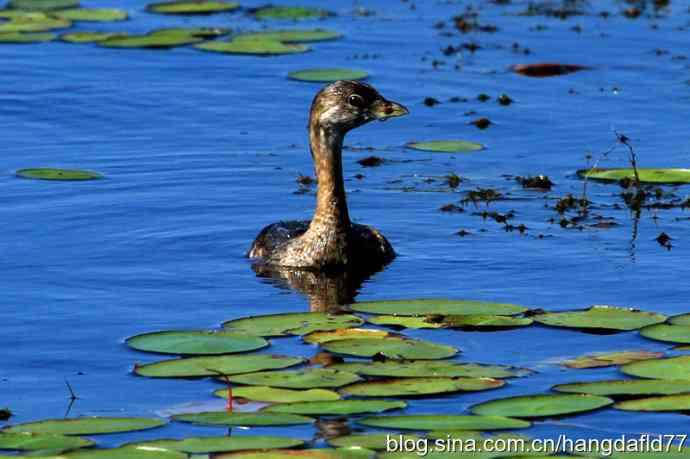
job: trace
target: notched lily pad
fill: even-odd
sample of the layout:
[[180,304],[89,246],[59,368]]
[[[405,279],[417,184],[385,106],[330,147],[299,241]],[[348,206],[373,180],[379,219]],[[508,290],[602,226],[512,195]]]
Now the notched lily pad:
[[667,380],[690,380],[690,356],[681,356],[669,358],[645,360],[645,361],[630,363],[620,367],[620,371],[628,375],[645,378]]
[[147,333],[128,338],[125,342],[131,348],[142,351],[170,354],[196,355],[226,354],[244,352],[259,349],[268,346],[268,342],[263,338],[242,333],[222,331],[163,331],[159,332]]
[[267,19],[290,20],[310,19],[326,17],[330,15],[330,13],[324,10],[306,7],[288,6],[269,6],[258,9],[253,12],[257,19]]
[[174,378],[199,377],[225,375],[232,375],[255,372],[265,370],[275,370],[297,365],[304,362],[303,358],[263,354],[256,354],[252,355],[230,355],[173,359],[141,365],[136,365],[133,370],[136,375],[159,378]]
[[399,397],[422,396],[446,393],[480,391],[498,388],[506,384],[502,380],[487,378],[462,378],[423,377],[419,378],[404,378],[356,383],[342,388],[342,392],[350,395],[370,397]]
[[632,362],[657,358],[662,357],[664,354],[660,352],[638,351],[625,351],[621,352],[613,352],[588,354],[571,360],[566,360],[561,363],[568,368],[575,368],[579,369],[604,367],[621,365]]
[[330,331],[322,331],[312,332],[303,336],[303,340],[308,343],[315,343],[315,344],[344,339],[371,338],[383,338],[396,335],[384,330],[357,328],[344,328]]
[[79,0],[10,0],[7,4],[8,7],[13,9],[29,11],[49,11],[60,10],[70,8],[75,8],[79,6]]
[[318,331],[329,331],[360,326],[363,322],[362,318],[348,314],[335,315],[317,312],[307,313],[290,313],[255,316],[232,320],[224,323],[223,327],[228,330],[239,331],[258,336],[278,336],[303,335]]
[[369,376],[375,376],[397,378],[409,377],[413,378],[422,377],[444,377],[449,378],[458,377],[481,378],[509,378],[526,376],[533,372],[527,369],[501,365],[486,365],[474,363],[463,363],[444,361],[430,361],[418,360],[416,361],[396,361],[353,363],[346,363],[333,365],[328,368]]
[[482,314],[505,315],[515,315],[527,311],[525,307],[512,304],[506,304],[469,300],[431,299],[419,299],[415,300],[390,300],[355,303],[349,306],[354,311],[376,314],[411,316],[424,315],[459,315]]
[[60,35],[60,40],[70,43],[94,43],[110,39],[127,37],[129,35],[124,32],[71,32]]
[[194,454],[237,451],[248,450],[258,450],[278,448],[289,448],[301,446],[305,443],[301,440],[286,437],[270,436],[222,436],[218,437],[191,437],[179,440],[168,439],[148,441],[134,444],[139,447],[149,447],[160,448]]
[[56,434],[45,434],[29,432],[4,432],[0,431],[0,450],[42,451],[61,452],[95,445],[93,441],[79,437]]
[[310,424],[314,422],[313,418],[292,414],[261,412],[231,412],[222,411],[218,412],[205,412],[175,415],[171,418],[176,421],[205,425],[240,426],[280,426]]
[[287,413],[318,416],[321,415],[340,415],[344,416],[368,413],[377,413],[397,409],[404,409],[407,405],[405,402],[396,400],[337,400],[335,401],[306,402],[279,404],[273,405],[263,409],[262,412],[283,413]]
[[532,77],[550,77],[568,74],[583,70],[589,69],[589,67],[579,65],[548,63],[540,63],[536,64],[526,64],[514,65],[511,69],[515,72],[522,75]]
[[97,22],[110,22],[123,21],[128,19],[128,15],[126,11],[118,9],[109,9],[101,8],[97,9],[83,8],[78,8],[74,9],[61,10],[52,14],[55,16],[72,21]]
[[[340,400],[340,395],[336,392],[325,389],[312,389],[304,390],[288,389],[265,386],[244,386],[240,387],[234,387],[232,390],[234,398],[242,398],[254,401],[272,403],[289,403],[302,402],[329,401]],[[220,389],[214,392],[215,396],[227,398],[228,393],[227,389]]]
[[57,37],[51,33],[29,33],[17,32],[15,33],[0,33],[0,43],[9,44],[22,44],[43,43],[52,41]]
[[309,368],[309,369],[298,371],[266,371],[234,376],[229,379],[233,382],[251,385],[266,386],[297,389],[322,388],[330,388],[343,386],[360,380],[360,377],[352,373],[326,368]]
[[413,142],[407,143],[406,147],[417,150],[426,151],[446,153],[452,153],[471,152],[483,150],[485,146],[481,144],[473,142],[461,140],[434,140],[436,141]]
[[685,381],[679,380],[651,380],[611,380],[564,384],[555,385],[552,389],[559,392],[574,393],[585,393],[594,395],[611,396],[660,395],[669,395],[690,392],[690,380]]
[[300,81],[315,82],[332,82],[340,80],[360,80],[364,79],[368,76],[367,72],[357,70],[342,68],[317,68],[313,69],[307,69],[299,71],[290,72],[288,75],[289,78]]
[[629,411],[661,412],[678,411],[690,411],[690,394],[675,394],[655,397],[651,397],[620,402],[614,405],[614,408]]
[[21,169],[16,172],[17,176],[22,178],[42,180],[67,181],[79,181],[99,179],[103,176],[95,172],[82,170],[47,168],[30,168],[28,169]]
[[[690,169],[676,168],[638,168],[639,179],[641,183],[662,184],[685,184],[690,183]],[[631,180],[635,178],[633,169],[629,168],[613,168],[609,169],[599,168],[589,169],[578,170],[577,174],[581,177],[596,180],[612,182],[616,182],[624,179]]]
[[174,1],[154,3],[147,5],[146,11],[153,13],[164,14],[195,15],[203,15],[237,10],[241,6],[236,2],[229,2],[214,0],[194,0],[190,1]]
[[443,322],[447,327],[474,330],[488,330],[505,329],[528,326],[534,323],[532,319],[524,317],[518,317],[495,315],[478,315],[452,315],[444,317]]
[[500,416],[451,415],[408,415],[392,416],[376,416],[366,417],[357,421],[358,424],[371,427],[386,428],[405,430],[490,430],[517,429],[530,427],[531,423],[527,421]]
[[433,343],[426,341],[394,337],[380,339],[374,338],[349,339],[333,341],[325,343],[321,346],[328,351],[341,354],[363,357],[371,357],[380,356],[391,359],[414,359],[425,360],[442,359],[450,357],[458,353],[458,349],[451,346]]
[[510,397],[486,402],[474,405],[470,408],[471,412],[480,415],[500,415],[521,418],[559,416],[590,411],[613,404],[613,400],[606,397],[586,394],[550,394],[546,395],[537,395]]
[[620,331],[629,331],[665,321],[666,317],[661,314],[620,307],[595,305],[586,310],[546,313],[533,316],[534,321],[550,326],[585,329],[596,329]]
[[48,420],[12,425],[2,431],[6,433],[28,432],[44,434],[75,435],[89,435],[113,433],[127,432],[151,429],[165,425],[166,421],[161,419],[145,418],[96,417],[82,417],[71,419],[60,419]]

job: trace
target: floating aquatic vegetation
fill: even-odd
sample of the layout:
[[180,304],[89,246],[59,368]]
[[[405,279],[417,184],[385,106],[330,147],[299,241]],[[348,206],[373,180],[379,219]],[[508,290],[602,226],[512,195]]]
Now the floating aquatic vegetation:
[[148,377],[165,378],[203,377],[207,376],[230,375],[260,371],[287,368],[304,362],[303,358],[263,354],[254,354],[252,355],[229,355],[205,357],[195,357],[167,360],[141,365],[136,365],[133,370],[135,374]]
[[153,3],[146,6],[146,11],[153,13],[166,14],[193,15],[201,15],[233,11],[239,9],[240,5],[236,2],[229,2],[214,0],[198,0],[186,1],[174,1]]
[[505,416],[521,418],[559,416],[590,411],[613,404],[613,400],[606,397],[586,394],[550,394],[542,395],[517,396],[494,400],[474,405],[470,408],[471,412],[478,415],[497,416]]
[[628,375],[651,379],[674,380],[690,380],[690,356],[681,356],[677,357],[658,359],[654,359],[631,363],[620,367],[620,371]]
[[[640,183],[665,184],[686,184],[690,183],[690,169],[676,168],[669,168],[665,169],[659,168],[637,168]],[[617,182],[623,180],[635,180],[634,170],[631,168],[615,168],[607,169],[599,168],[578,170],[577,174],[581,177],[596,180],[612,182]]]
[[332,82],[340,80],[360,80],[365,78],[368,76],[367,72],[343,68],[316,68],[314,69],[307,69],[299,71],[290,72],[288,75],[289,78],[300,81],[315,82]]
[[203,42],[205,38],[215,37],[224,35],[228,33],[230,29],[218,28],[205,28],[181,28],[161,29],[145,35],[136,35],[110,38],[105,40],[95,42],[101,46],[111,48],[133,48],[166,49]]
[[287,54],[301,53],[309,51],[309,47],[299,44],[289,44],[277,40],[251,36],[244,37],[238,36],[229,41],[210,41],[195,45],[196,48],[201,50],[215,52],[230,54],[265,55],[265,56]]
[[548,176],[542,175],[535,176],[521,177],[516,177],[516,181],[525,189],[534,189],[543,191],[547,191],[551,189],[554,185]]
[[319,448],[315,449],[287,450],[279,449],[264,451],[252,451],[233,453],[217,454],[213,456],[213,459],[374,459],[375,452],[366,449],[344,448],[332,449],[334,448]]
[[128,36],[128,34],[124,32],[71,32],[60,35],[60,40],[71,43],[94,43],[115,38],[123,38]]
[[11,44],[21,44],[44,43],[54,40],[57,37],[51,33],[33,33],[16,32],[12,33],[0,33],[0,43]]
[[244,426],[281,426],[310,424],[314,422],[313,418],[292,414],[261,412],[234,412],[220,411],[218,412],[206,412],[182,414],[172,416],[172,420],[202,425]]
[[609,380],[555,385],[552,389],[559,392],[574,393],[585,393],[595,395],[609,396],[613,397],[618,396],[649,395],[669,395],[690,392],[690,380],[648,380]]
[[12,411],[7,408],[1,408],[0,411],[0,421],[4,421],[10,419],[12,416]]
[[419,396],[448,393],[480,391],[498,388],[505,384],[503,380],[488,378],[473,378],[455,377],[451,378],[439,377],[423,377],[419,378],[404,378],[362,382],[353,384],[340,389],[344,393],[355,396],[376,397],[396,397]]
[[[272,403],[289,403],[302,402],[331,401],[338,400],[342,397],[336,392],[325,389],[310,389],[306,390],[288,389],[265,386],[243,386],[232,388],[233,397],[238,398],[242,398],[254,401]],[[228,397],[228,389],[219,389],[214,392],[215,396],[226,398]]]
[[318,28],[316,29],[300,29],[278,30],[269,30],[258,32],[253,32],[240,35],[236,38],[245,39],[273,40],[285,43],[308,43],[335,40],[343,36],[341,33]]
[[90,440],[74,436],[69,436],[57,434],[42,434],[30,432],[4,432],[0,431],[0,450],[40,451],[49,451],[52,453],[59,453],[63,451],[72,450],[85,447],[93,446],[94,442]]
[[51,11],[71,8],[75,8],[79,6],[79,0],[11,0],[6,4],[9,8],[28,11]]
[[384,315],[378,315],[367,319],[367,322],[378,325],[396,326],[413,329],[421,329],[425,328],[434,329],[443,328],[447,326],[446,324],[442,322],[442,316],[406,316]]
[[[395,438],[399,438],[401,434],[390,432],[388,433],[380,433],[360,434],[344,436],[333,438],[327,440],[329,445],[339,447],[356,447],[374,450],[387,450],[387,440],[389,436],[395,436]],[[406,434],[402,436],[403,441],[418,441],[421,437],[410,434]]]
[[665,321],[666,317],[661,314],[620,307],[599,305],[595,305],[586,310],[559,312],[539,314],[532,316],[535,321],[549,326],[584,329],[596,329],[620,331],[629,331]]
[[291,20],[309,19],[325,17],[329,15],[327,11],[319,9],[306,7],[286,6],[271,6],[258,9],[253,12],[257,19],[268,19]]
[[650,411],[655,412],[682,411],[686,411],[690,410],[690,395],[686,394],[674,394],[655,397],[651,397],[633,400],[623,401],[614,405],[614,408],[629,411]]
[[477,119],[470,122],[469,124],[473,125],[479,129],[483,130],[488,128],[489,127],[494,123],[489,120],[489,119],[485,117],[482,117]]
[[33,13],[11,18],[8,20],[0,23],[0,33],[27,32],[43,32],[56,29],[67,28],[71,26],[72,22],[66,19],[58,18],[41,13]]
[[416,299],[414,300],[389,300],[355,303],[349,306],[355,311],[378,314],[412,316],[421,315],[463,315],[480,314],[503,315],[516,315],[524,312],[528,309],[518,305],[469,300],[431,299]]
[[669,318],[668,322],[674,325],[690,325],[690,314],[682,314],[680,315],[674,316]]
[[312,332],[302,337],[305,342],[318,344],[336,340],[362,338],[383,338],[395,335],[392,333],[384,330],[357,328],[344,328],[330,331],[322,331]]
[[128,15],[126,11],[118,9],[109,9],[101,8],[97,9],[85,8],[77,8],[75,9],[67,9],[54,12],[53,15],[60,18],[72,21],[99,22],[111,22],[127,20],[128,19]]
[[339,387],[359,381],[361,378],[355,374],[348,372],[327,368],[308,368],[310,369],[295,371],[266,371],[239,375],[231,377],[230,381],[238,383],[250,385],[297,389],[322,388],[330,388]]
[[531,423],[524,420],[500,416],[456,415],[402,415],[394,416],[390,415],[388,416],[374,416],[366,417],[357,421],[358,424],[371,427],[386,428],[405,430],[489,430],[517,429],[530,427]]
[[65,457],[57,457],[54,459],[187,459],[188,455],[181,452],[159,448],[148,447],[144,446],[140,447],[136,446],[122,446],[124,447],[105,449],[92,449],[80,450],[75,452],[71,452]]
[[689,344],[690,342],[690,326],[686,325],[677,325],[664,323],[645,327],[640,330],[640,334],[645,337],[651,339],[665,342]]
[[267,347],[269,343],[264,339],[257,336],[241,333],[222,331],[163,331],[159,332],[147,333],[128,338],[125,342],[128,346],[141,351],[170,354],[193,355],[228,354],[249,351]]
[[248,450],[259,450],[277,448],[291,448],[301,446],[305,443],[301,440],[286,437],[270,436],[221,436],[217,437],[190,437],[180,440],[168,439],[140,442],[130,445],[131,446],[160,448],[194,454]]
[[519,74],[530,77],[550,77],[568,74],[583,70],[589,69],[589,67],[579,65],[544,63],[537,64],[515,65],[511,67],[513,71]]
[[425,151],[449,153],[470,152],[482,150],[485,148],[484,145],[478,143],[461,140],[437,140],[435,141],[411,142],[406,144],[406,147],[413,149]]
[[165,425],[166,421],[161,419],[124,417],[82,417],[71,419],[55,419],[12,425],[3,430],[3,433],[7,433],[28,432],[42,434],[75,435],[89,435],[127,432],[151,429]]
[[637,351],[624,351],[622,352],[613,352],[588,354],[571,360],[565,360],[561,363],[566,367],[580,369],[595,368],[622,365],[632,362],[662,357],[664,354],[661,352]]
[[246,317],[225,322],[223,327],[228,330],[239,331],[258,336],[278,336],[305,335],[317,331],[329,331],[359,326],[364,322],[361,318],[348,314],[337,315],[318,312],[311,312],[307,313],[286,313]]
[[398,337],[388,337],[386,338],[372,338],[348,339],[326,342],[322,346],[326,351],[342,354],[364,357],[372,357],[379,356],[391,359],[418,359],[422,360],[441,359],[451,357],[459,351],[451,346],[439,344],[421,340],[410,339]]
[[449,378],[458,377],[483,378],[509,378],[525,376],[531,374],[531,370],[502,365],[487,365],[472,363],[463,363],[444,361],[430,361],[419,360],[415,361],[389,361],[379,362],[345,363],[333,365],[328,368],[369,376],[376,376],[396,378],[411,377],[445,377]]
[[326,401],[304,402],[277,404],[265,408],[260,412],[282,413],[286,413],[321,416],[322,415],[343,415],[341,416],[360,414],[378,413],[386,411],[405,408],[407,405],[405,402],[397,400],[337,400],[335,401]]
[[512,328],[528,326],[534,323],[532,319],[525,317],[518,317],[495,315],[485,315],[478,314],[474,315],[450,315],[443,318],[443,324],[448,327],[453,328],[485,330],[507,329]]

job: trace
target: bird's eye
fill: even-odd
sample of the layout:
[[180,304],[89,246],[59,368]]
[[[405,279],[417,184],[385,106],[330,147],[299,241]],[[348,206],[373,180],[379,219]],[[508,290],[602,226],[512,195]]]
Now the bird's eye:
[[351,94],[348,98],[348,103],[353,106],[358,108],[362,108],[366,105],[365,104],[363,97],[357,94]]

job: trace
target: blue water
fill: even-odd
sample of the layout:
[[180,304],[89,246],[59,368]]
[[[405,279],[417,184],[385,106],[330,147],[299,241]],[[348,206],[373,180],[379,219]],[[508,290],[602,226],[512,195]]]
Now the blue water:
[[[119,50],[60,43],[0,46],[0,143],[4,149],[0,177],[0,290],[2,294],[0,346],[0,403],[14,410],[13,422],[62,417],[68,405],[67,377],[79,397],[69,415],[154,415],[189,404],[222,407],[210,394],[218,385],[211,381],[148,380],[130,375],[133,363],[154,361],[159,357],[130,351],[122,343],[127,336],[160,329],[207,328],[244,315],[309,310],[306,297],[256,277],[243,253],[260,228],[276,220],[310,218],[314,193],[298,194],[297,175],[313,174],[305,130],[308,106],[319,85],[287,80],[287,72],[308,67],[339,66],[363,69],[384,96],[408,105],[410,116],[364,127],[347,136],[348,146],[376,148],[373,152],[347,150],[344,160],[351,214],[357,221],[377,226],[401,255],[388,268],[365,283],[357,299],[448,297],[510,302],[557,311],[608,303],[674,314],[689,311],[687,210],[643,211],[634,242],[631,212],[612,206],[621,203],[618,186],[589,183],[588,194],[598,214],[614,218],[621,225],[610,229],[561,229],[553,205],[557,197],[583,191],[574,171],[587,166],[587,152],[597,157],[615,142],[615,131],[627,134],[643,166],[687,167],[690,142],[687,126],[690,91],[687,52],[688,4],[675,1],[657,17],[632,20],[620,15],[620,2],[597,2],[586,9],[591,14],[564,19],[516,16],[526,3],[501,6],[480,2],[411,2],[361,1],[376,14],[364,17],[352,15],[352,1],[328,2],[338,17],[302,23],[344,32],[342,40],[314,44],[311,53],[269,58],[218,55],[181,47],[170,51]],[[520,365],[539,370],[538,375],[515,381],[500,391],[411,401],[408,413],[459,413],[472,403],[502,396],[545,392],[554,383],[617,377],[616,369],[563,371],[554,361],[594,351],[638,349],[668,350],[670,346],[644,340],[633,333],[603,336],[536,327],[506,332],[412,331],[407,334],[458,346],[464,351],[459,360]],[[636,414],[610,410],[539,424],[527,434],[605,436],[627,432],[682,433],[686,417],[674,414]],[[143,12],[143,2],[124,0],[115,5],[131,12],[132,20],[124,24],[78,25],[76,29],[144,31],[161,26],[222,25],[241,31],[264,27],[240,12],[193,19],[155,16]],[[529,227],[524,236],[475,215],[471,204],[462,215],[441,213],[438,207],[462,199],[466,190],[492,186],[516,199],[493,203],[488,210],[515,211],[514,223]],[[14,177],[17,168],[43,166],[91,169],[104,173],[105,180],[80,183],[35,182]],[[446,138],[472,139],[488,146],[483,152],[452,155],[405,150],[405,142]],[[555,78],[527,78],[509,71],[510,64],[558,62],[589,65],[593,69]],[[479,22],[498,25],[499,32],[458,34],[449,19],[471,3],[480,7]],[[135,435],[101,437],[99,444],[114,445],[126,440],[223,432],[173,423],[163,429]],[[456,191],[406,192],[401,188],[435,189],[422,180],[452,172],[466,179]],[[557,184],[549,194],[524,190],[508,176],[546,174]],[[291,338],[273,341],[275,351],[310,356],[317,350]],[[474,40],[483,47],[475,53],[444,57],[441,48]],[[475,100],[479,93],[510,95],[516,102],[507,107]],[[310,439],[313,427],[249,430],[253,433],[280,432]],[[378,168],[363,168],[355,162],[371,153],[391,161]],[[601,166],[627,166],[625,150],[619,147]],[[482,132],[467,122],[484,115],[495,124]],[[670,252],[654,240],[663,231],[673,238]],[[532,51],[528,56],[511,51],[514,41]],[[443,102],[433,108],[422,104],[426,96]],[[672,189],[684,200],[690,187]],[[465,238],[454,235],[461,228],[473,233]],[[471,99],[460,103],[446,102],[455,96]],[[613,13],[607,20],[597,15],[603,9]],[[102,2],[84,1],[84,6],[106,6]],[[448,22],[444,30],[432,27],[438,21]],[[433,69],[434,58],[445,62]]]

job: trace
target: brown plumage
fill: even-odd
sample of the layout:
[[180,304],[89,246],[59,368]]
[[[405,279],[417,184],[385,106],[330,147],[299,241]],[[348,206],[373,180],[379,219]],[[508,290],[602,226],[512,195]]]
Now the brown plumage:
[[384,120],[388,118],[408,114],[407,109],[400,104],[386,100],[370,85],[353,81],[338,81],[323,88],[315,97],[311,106],[309,122],[309,140],[318,183],[316,209],[312,221],[295,221],[275,223],[264,228],[253,243],[248,253],[249,257],[262,258],[267,265],[317,270],[360,267],[373,270],[390,262],[395,256],[395,252],[384,236],[374,228],[350,222],[342,170],[342,150],[343,140],[347,132],[375,119]]

